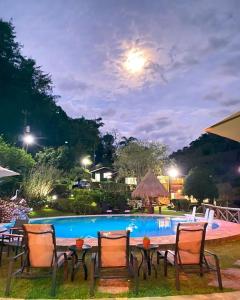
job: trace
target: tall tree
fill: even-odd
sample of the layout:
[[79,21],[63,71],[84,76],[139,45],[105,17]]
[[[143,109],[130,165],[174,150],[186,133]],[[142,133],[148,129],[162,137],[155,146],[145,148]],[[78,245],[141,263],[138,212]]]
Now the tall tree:
[[94,120],[88,120],[83,117],[75,119],[68,117],[61,107],[56,104],[57,98],[52,92],[52,81],[50,75],[43,72],[33,59],[26,58],[21,53],[21,45],[15,41],[15,34],[13,24],[0,20],[0,100],[1,104],[0,117],[0,132],[11,142],[22,145],[21,136],[24,130],[24,125],[30,125],[32,132],[36,136],[37,140],[35,147],[31,147],[30,151],[37,152],[39,147],[48,146],[58,147],[66,144],[73,150],[76,160],[83,154],[93,154],[94,150],[100,142],[100,134],[99,129],[103,124],[100,119]]
[[130,142],[126,147],[120,147],[117,151],[116,159],[114,164],[119,173],[119,177],[124,177],[129,176],[136,177],[139,182],[143,176],[147,173],[148,169],[151,169],[155,171],[155,173],[159,175],[162,174],[164,168],[168,163],[168,159],[167,150],[166,146],[160,143],[148,142],[139,141]]
[[201,204],[202,203],[204,199],[209,199],[211,203],[212,203],[214,199],[218,197],[218,190],[216,185],[212,177],[212,176],[207,169],[193,168],[189,173],[185,180],[184,185],[184,194],[188,196],[192,196],[197,199],[199,204]]

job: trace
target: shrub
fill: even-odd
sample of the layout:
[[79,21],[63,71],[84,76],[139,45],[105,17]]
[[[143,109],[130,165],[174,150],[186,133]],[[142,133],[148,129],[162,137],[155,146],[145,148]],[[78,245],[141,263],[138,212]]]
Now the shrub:
[[67,199],[59,199],[53,202],[53,200],[50,205],[56,209],[63,211],[76,213],[79,214],[94,214],[99,213],[101,212],[100,205],[103,194],[100,190],[90,190],[76,189],[72,191],[72,196]]
[[184,211],[188,211],[191,203],[190,201],[184,198],[182,199],[172,199],[171,202],[173,203],[174,207],[177,211],[183,210]]
[[57,179],[59,175],[59,171],[55,168],[53,166],[45,165],[39,165],[30,170],[30,172],[24,177],[23,184],[23,191],[29,205],[34,208],[41,208],[45,203],[50,193],[52,192],[55,180]]
[[53,189],[51,194],[55,194],[60,198],[68,198],[68,197],[70,194],[70,192],[68,184],[64,183],[58,183],[53,186]]

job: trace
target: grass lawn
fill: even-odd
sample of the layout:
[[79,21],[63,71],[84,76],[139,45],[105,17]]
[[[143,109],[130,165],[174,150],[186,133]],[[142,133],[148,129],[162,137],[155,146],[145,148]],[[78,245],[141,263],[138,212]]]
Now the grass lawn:
[[[209,279],[216,275],[213,273],[209,274],[205,274],[203,278],[200,278],[199,275],[193,274],[184,276],[181,281],[181,290],[180,292],[175,289],[174,272],[171,266],[169,268],[169,273],[167,279],[163,275],[163,264],[161,261],[158,267],[158,278],[154,279],[154,275],[147,280],[143,280],[140,276],[139,297],[162,296],[166,296],[182,294],[195,294],[219,292],[218,288],[210,287],[208,285]],[[30,280],[22,279],[14,279],[12,291],[10,296],[14,298],[50,298],[50,279],[34,279]],[[79,298],[89,298],[89,281],[84,281],[82,271],[78,272],[75,278],[74,282],[69,281],[63,282],[63,270],[60,270],[58,280],[56,298],[66,298],[70,299]],[[206,246],[206,249],[210,250],[219,256],[222,268],[228,268],[232,267],[233,263],[240,258],[240,245],[239,241],[231,241],[223,244]],[[0,297],[4,297],[4,289],[6,282],[6,277],[8,265],[8,259],[4,254],[3,264],[0,268]],[[134,297],[131,287],[129,293],[114,295],[96,292],[95,296],[96,298],[117,297]],[[88,264],[89,262],[89,255],[88,257]],[[223,291],[230,291],[226,289]]]
[[[184,276],[181,281],[181,290],[180,292],[175,289],[175,281],[173,268],[169,266],[169,273],[167,279],[163,275],[163,264],[161,261],[158,270],[158,277],[156,280],[153,276],[147,280],[143,280],[140,276],[139,297],[161,296],[165,296],[185,294],[195,294],[219,292],[218,288],[210,287],[208,285],[209,279],[216,275],[213,273],[207,274],[202,278],[195,274]],[[12,291],[10,296],[14,298],[50,298],[50,282],[49,278],[29,280],[23,279],[14,279],[12,287]],[[63,273],[61,269],[58,276],[57,293],[56,298],[66,298],[70,299],[79,298],[89,298],[89,281],[84,281],[82,271],[78,272],[74,282],[69,281],[63,282]],[[240,244],[238,240],[217,245],[212,245],[205,248],[209,249],[219,255],[222,269],[232,267],[233,263],[240,258]],[[43,217],[49,217],[69,215],[69,213],[60,212],[54,209],[49,208],[45,208],[38,211],[31,212],[30,218]],[[6,282],[6,277],[8,265],[8,259],[4,255],[3,264],[0,268],[0,297],[4,297],[4,289]],[[116,295],[101,293],[97,292],[96,288],[95,298],[118,297],[135,297],[130,286],[130,292]],[[162,212],[163,215],[182,215],[184,212],[176,212],[163,207]],[[157,209],[154,213],[158,213]]]
[[[161,261],[158,270],[158,277],[156,280],[153,276],[145,281],[140,277],[139,297],[162,296],[185,294],[195,294],[219,292],[218,288],[208,287],[209,278],[216,275],[214,273],[210,274],[205,274],[203,278],[201,278],[195,274],[188,275],[181,280],[181,290],[180,292],[175,289],[174,278],[174,272],[171,266],[169,269],[168,279],[163,276],[163,266]],[[15,279],[13,282],[13,288],[10,296],[17,298],[50,298],[50,279],[36,279],[32,280],[20,279]],[[70,299],[77,298],[85,298],[89,297],[89,282],[83,280],[82,271],[78,272],[73,283],[70,280],[63,282],[62,270],[60,270],[57,287],[57,293],[56,298],[66,298]],[[233,241],[218,245],[212,245],[206,248],[218,254],[219,256],[222,268],[229,268],[239,257],[240,249],[240,245],[239,241]],[[4,256],[3,264],[0,268],[0,297],[4,296],[4,287],[5,287],[8,262],[7,258]],[[96,292],[95,296],[96,298],[107,297],[134,297],[134,294],[131,289],[129,293],[115,295]]]
[[[31,217],[29,218],[33,218],[50,217],[63,216],[76,215],[73,213],[59,211],[55,209],[51,208],[42,208],[42,209],[31,212],[29,216]],[[167,215],[180,216],[184,214],[184,212],[180,211],[181,212],[167,209],[167,207],[162,207],[162,213],[163,215]],[[155,214],[158,214],[158,207],[155,207]]]
[[76,215],[73,213],[59,211],[55,209],[51,208],[42,208],[42,209],[34,211],[32,211],[29,215],[30,218],[35,218],[48,217],[52,217],[63,216]]

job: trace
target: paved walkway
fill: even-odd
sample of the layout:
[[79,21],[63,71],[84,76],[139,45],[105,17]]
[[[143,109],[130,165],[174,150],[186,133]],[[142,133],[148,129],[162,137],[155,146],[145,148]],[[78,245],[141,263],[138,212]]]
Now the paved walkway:
[[[229,292],[227,293],[219,293],[200,295],[196,295],[176,296],[156,297],[132,298],[129,298],[131,300],[239,300],[240,298],[240,292]],[[98,299],[94,300],[124,300],[129,299],[127,298],[102,298]],[[25,299],[11,298],[0,298],[0,300],[23,300]],[[94,299],[95,298],[93,298],[90,300]]]

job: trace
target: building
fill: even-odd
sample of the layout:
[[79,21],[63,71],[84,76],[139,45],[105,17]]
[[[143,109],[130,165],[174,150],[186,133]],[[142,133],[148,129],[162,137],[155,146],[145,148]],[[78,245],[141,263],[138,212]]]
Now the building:
[[[183,188],[185,176],[181,176],[173,178],[169,176],[166,176],[162,175],[157,177],[166,190],[170,193],[171,199],[182,199],[186,197],[183,194]],[[125,183],[129,185],[137,185],[137,179],[134,177],[126,177],[125,179]]]
[[93,182],[109,181],[110,181],[115,178],[116,174],[116,170],[115,172],[112,168],[106,167],[100,167],[91,171],[90,170],[91,176],[91,178]]

